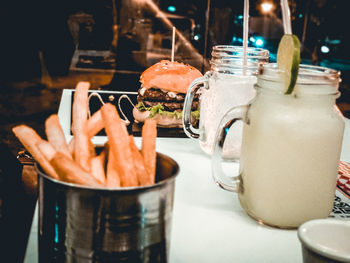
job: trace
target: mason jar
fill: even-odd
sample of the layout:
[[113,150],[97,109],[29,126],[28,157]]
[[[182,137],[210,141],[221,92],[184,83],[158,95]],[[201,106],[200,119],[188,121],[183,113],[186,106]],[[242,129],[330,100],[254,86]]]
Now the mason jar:
[[[288,95],[284,94],[285,86],[282,73],[276,64],[266,64],[261,67],[256,86],[257,95],[250,104],[230,109],[220,123],[215,142],[215,152],[212,159],[212,173],[218,185],[227,190],[238,192],[240,203],[248,215],[262,223],[273,226],[284,228],[295,228],[308,220],[328,217],[333,208],[338,170],[345,123],[343,117],[335,103],[339,95],[340,72],[322,67],[307,65],[300,65],[296,86],[292,94]],[[225,176],[222,169],[222,145],[225,140],[225,135],[230,126],[238,120],[243,120],[243,137],[239,168],[239,174],[231,178]]]
[[[185,99],[183,115],[183,127],[187,136],[198,140],[201,147],[204,152],[211,155],[213,150],[215,135],[219,122],[227,110],[234,106],[246,104],[255,96],[254,84],[256,83],[256,78],[258,65],[262,63],[267,63],[269,59],[269,53],[266,49],[248,47],[246,54],[246,64],[244,61],[244,56],[243,47],[239,46],[220,45],[213,47],[211,60],[210,61],[211,69],[204,76],[193,81],[189,88]],[[227,141],[229,152],[225,153],[233,158],[239,157],[242,126],[238,124],[231,132]],[[196,93],[200,93],[200,111],[199,124],[196,128],[191,121],[191,106]]]

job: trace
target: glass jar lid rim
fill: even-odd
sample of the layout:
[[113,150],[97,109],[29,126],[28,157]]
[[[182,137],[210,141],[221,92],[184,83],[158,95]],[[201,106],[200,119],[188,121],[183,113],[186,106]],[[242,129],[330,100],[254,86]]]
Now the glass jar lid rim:
[[[336,70],[320,66],[300,64],[299,67],[299,72],[296,84],[294,88],[293,94],[302,95],[338,95],[339,84],[341,80],[340,77],[340,72]],[[269,64],[259,65],[257,83],[257,87],[259,91],[265,90],[269,90],[280,93],[284,94],[285,90],[285,85],[284,83],[285,79],[284,72],[278,68],[277,63],[271,63]]]
[[[300,64],[299,67],[299,71],[298,78],[303,77],[308,79],[312,78],[317,79],[327,79],[328,81],[332,80],[338,82],[340,81],[340,71],[333,69],[320,66],[304,64]],[[259,64],[259,77],[264,79],[268,79],[276,77],[280,74],[284,72],[283,71],[279,69],[277,63],[267,63],[263,64]]]
[[[243,46],[225,45],[215,45],[212,50],[213,52],[218,51],[236,51],[243,52],[244,49]],[[262,48],[254,47],[247,47],[247,51],[250,52],[254,52],[261,53],[259,52],[268,53],[268,50]]]
[[[230,59],[232,60],[243,59],[244,55],[244,50],[242,46],[218,45],[213,47],[211,55],[213,55],[212,56],[211,60]],[[248,60],[249,59],[257,59],[262,60],[266,62],[268,62],[269,56],[269,51],[265,49],[261,48],[252,47],[248,47],[246,52]]]

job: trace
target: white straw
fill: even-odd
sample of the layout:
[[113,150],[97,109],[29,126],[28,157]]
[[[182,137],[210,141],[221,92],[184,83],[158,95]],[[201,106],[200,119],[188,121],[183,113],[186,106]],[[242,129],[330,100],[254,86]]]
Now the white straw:
[[249,0],[244,0],[244,16],[243,35],[243,74],[244,76],[246,72],[247,58],[248,38],[249,26]]
[[173,26],[172,31],[172,46],[171,61],[174,62],[174,57],[175,41],[175,30],[176,32],[175,26]]
[[292,34],[291,19],[290,15],[290,11],[288,3],[288,0],[281,0],[282,17],[283,21],[284,33],[287,34]]

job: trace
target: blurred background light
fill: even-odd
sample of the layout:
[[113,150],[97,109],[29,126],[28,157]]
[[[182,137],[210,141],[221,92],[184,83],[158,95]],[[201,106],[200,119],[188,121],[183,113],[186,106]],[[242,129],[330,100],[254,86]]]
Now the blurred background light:
[[251,36],[249,39],[249,40],[254,46],[261,47],[264,45],[265,41],[263,37],[257,37]]
[[261,11],[266,14],[272,11],[272,10],[274,6],[272,2],[265,2],[261,3]]
[[176,11],[176,7],[171,5],[172,6],[168,6],[168,11],[171,12],[175,12]]
[[330,50],[328,46],[321,46],[321,52],[324,53],[329,53]]
[[257,38],[255,42],[255,45],[259,47],[263,46],[264,44],[264,40],[261,38]]

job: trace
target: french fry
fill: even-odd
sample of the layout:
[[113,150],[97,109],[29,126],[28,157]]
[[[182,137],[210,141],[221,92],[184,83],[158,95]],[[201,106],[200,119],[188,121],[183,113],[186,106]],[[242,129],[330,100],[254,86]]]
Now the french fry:
[[105,186],[108,187],[112,188],[116,188],[121,186],[121,182],[120,177],[118,173],[118,167],[116,167],[116,162],[112,152],[109,152],[108,156],[107,169],[107,173]]
[[76,87],[74,95],[74,99],[72,107],[72,130],[74,137],[74,157],[76,162],[85,170],[89,172],[90,170],[90,161],[89,142],[88,144],[89,139],[87,131],[88,102],[88,91],[90,84],[87,82],[79,82]]
[[106,172],[106,177],[105,186],[108,187],[112,188],[116,188],[121,186],[120,178],[118,174],[117,169],[115,165],[115,160],[112,153],[111,153],[108,141],[104,144],[103,151],[105,156]]
[[[42,140],[41,141],[36,144],[36,145],[40,151],[46,158],[49,161],[54,157],[57,151],[56,150],[48,141]],[[69,158],[68,155],[67,157]]]
[[86,130],[82,130],[76,138],[74,143],[75,147],[74,156],[76,162],[85,170],[89,172],[91,168],[90,157],[91,152],[90,141],[86,133]]
[[96,179],[104,184],[105,184],[105,162],[106,156],[105,151],[102,151],[100,154],[92,158],[91,159],[91,173]]
[[131,149],[134,161],[134,167],[137,174],[139,185],[143,186],[150,185],[153,183],[153,182],[147,171],[145,167],[144,160],[141,153],[137,147],[135,143],[134,138],[131,134],[129,137],[130,141],[130,149]]
[[97,110],[88,120],[87,129],[88,130],[88,134],[89,138],[91,138],[96,135],[99,131],[103,129],[103,122],[101,112],[101,110]]
[[42,138],[31,128],[25,125],[17,125],[19,126],[15,126],[12,130],[15,135],[23,145],[26,149],[40,165],[45,172],[47,174],[52,177],[56,179],[59,179],[58,175],[50,163],[45,156],[44,156],[36,145],[38,143],[42,141]]
[[97,156],[95,148],[95,146],[89,138],[88,142],[90,158],[96,157]]
[[57,172],[61,180],[66,182],[95,187],[100,187],[104,185],[103,183],[98,180],[90,174],[83,170],[77,163],[70,159],[64,154],[60,152],[56,152],[55,156],[51,160],[50,162]]
[[[104,127],[109,141],[110,152],[112,155],[114,160],[112,160],[112,167],[116,169],[116,173],[120,176],[121,186],[129,187],[138,185],[138,181],[136,173],[133,162],[131,150],[129,146],[129,142],[128,133],[126,127],[124,123],[120,118],[115,107],[109,103],[105,103],[101,108],[102,118],[104,123]],[[107,172],[107,182],[109,175]]]
[[109,142],[107,141],[104,145],[103,150],[105,154],[106,160],[106,178],[105,185],[106,187],[115,188],[121,187],[121,185],[120,178],[118,174],[117,169],[115,166],[115,162],[112,154],[110,150]]
[[68,148],[70,153],[74,160],[74,135],[69,142],[68,144]]
[[156,121],[153,119],[146,119],[142,128],[142,144],[141,151],[144,161],[147,170],[150,177],[151,182],[153,183],[155,182],[156,166],[156,140],[157,134]]
[[59,122],[59,119],[57,114],[53,114],[47,118],[45,122],[45,130],[48,141],[56,150],[68,155],[66,156],[72,159],[72,156],[69,150],[63,131]]
[[[98,110],[88,119],[87,124],[87,132],[88,136],[90,139],[96,135],[99,131],[103,129],[103,122],[101,112],[101,110]],[[69,143],[69,146],[68,146],[71,153],[71,155],[74,151],[74,136]]]
[[68,144],[68,148],[71,155],[74,160],[75,158],[74,153],[75,149],[74,136],[73,136]]
[[84,128],[83,126],[86,120],[87,120],[88,112],[88,91],[90,86],[89,82],[79,82],[77,85],[75,90],[73,103],[72,108],[72,130],[73,134],[80,132]]

